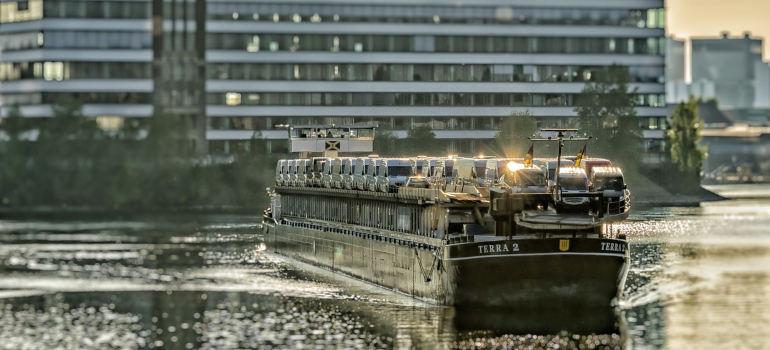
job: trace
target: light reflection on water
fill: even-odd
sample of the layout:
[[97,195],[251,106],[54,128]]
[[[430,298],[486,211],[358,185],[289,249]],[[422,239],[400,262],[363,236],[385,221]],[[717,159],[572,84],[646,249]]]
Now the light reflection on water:
[[[356,282],[267,253],[253,215],[175,215],[159,217],[135,216],[118,219],[74,219],[54,217],[0,220],[0,349],[34,349],[67,346],[86,349],[117,348],[297,348],[302,347],[339,348],[606,348],[763,348],[770,317],[770,200],[742,200],[708,204],[697,208],[635,208],[629,222],[613,227],[627,233],[632,244],[632,262],[620,319],[610,310],[587,310],[570,325],[563,314],[539,315],[493,313],[459,314],[451,308],[438,307],[364,283]],[[608,322],[619,321],[619,332],[606,330]],[[542,325],[563,327],[550,330]]]

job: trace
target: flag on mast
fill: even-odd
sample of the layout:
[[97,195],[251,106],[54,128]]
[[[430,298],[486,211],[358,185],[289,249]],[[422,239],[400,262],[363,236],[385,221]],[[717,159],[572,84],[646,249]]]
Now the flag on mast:
[[525,157],[524,165],[526,166],[530,166],[533,165],[533,145],[531,145],[531,146],[527,153]]
[[584,143],[584,146],[578,154],[575,163],[575,167],[579,167],[582,160],[585,159],[586,150],[586,146]]

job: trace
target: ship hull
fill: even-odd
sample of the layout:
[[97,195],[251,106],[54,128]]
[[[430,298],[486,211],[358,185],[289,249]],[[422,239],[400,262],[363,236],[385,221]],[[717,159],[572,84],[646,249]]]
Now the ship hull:
[[503,241],[470,243],[448,246],[445,252],[444,264],[447,270],[447,283],[448,299],[454,306],[471,308],[486,307],[496,307],[521,309],[534,308],[560,309],[565,308],[600,307],[615,304],[621,294],[629,266],[630,258],[627,241],[612,239],[567,237],[563,238],[539,238],[511,239]]
[[316,224],[289,225],[283,224],[263,223],[269,250],[303,262],[321,267],[393,290],[416,297],[432,300],[442,304],[446,303],[442,279],[444,275],[439,268],[440,257],[437,255],[439,240],[423,239],[419,242],[403,239],[404,234],[386,231],[343,229],[338,225],[327,226]]
[[556,254],[555,255],[509,256],[446,262],[453,297],[451,303],[460,308],[483,308],[496,307],[522,309],[568,309],[602,307],[613,305],[618,297],[627,265],[622,258],[614,259],[603,256]]
[[321,223],[309,224],[282,224],[267,222],[263,225],[269,249],[277,253],[412,296],[431,300],[443,305],[452,305],[460,309],[502,308],[521,309],[550,309],[610,307],[620,296],[629,264],[627,241],[593,238],[524,238],[485,242],[470,242],[445,245],[438,239],[407,240],[401,238],[410,236],[386,231],[362,231],[343,226],[325,226]]

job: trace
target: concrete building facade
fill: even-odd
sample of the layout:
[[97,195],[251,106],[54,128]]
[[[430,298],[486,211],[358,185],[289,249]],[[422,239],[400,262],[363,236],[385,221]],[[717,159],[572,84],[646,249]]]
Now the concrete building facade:
[[692,51],[692,81],[706,80],[714,82],[716,96],[719,101],[720,108],[729,109],[749,109],[754,107],[756,84],[756,62],[762,62],[762,40],[751,38],[749,34],[745,34],[743,38],[731,38],[725,33],[722,38],[710,39],[691,39]]
[[685,40],[679,40],[673,37],[666,37],[665,68],[665,78],[667,82],[671,82],[684,81],[686,77],[686,44]]
[[84,114],[106,120],[139,121],[161,110],[187,128],[191,146],[201,152],[218,153],[248,152],[254,142],[264,142],[273,152],[284,152],[286,133],[274,126],[289,123],[377,123],[403,138],[409,129],[428,125],[449,152],[464,154],[481,152],[496,134],[497,125],[513,111],[531,111],[542,127],[568,126],[577,115],[573,110],[579,93],[600,68],[614,64],[628,66],[648,153],[660,149],[665,123],[665,50],[663,0],[541,0],[487,0],[448,2],[433,0],[320,1],[312,0],[252,1],[218,0],[86,0],[40,0],[14,1],[0,0],[4,10],[0,20],[0,93],[3,113],[16,104],[27,118],[51,116],[51,105],[62,99],[76,99],[84,103]]

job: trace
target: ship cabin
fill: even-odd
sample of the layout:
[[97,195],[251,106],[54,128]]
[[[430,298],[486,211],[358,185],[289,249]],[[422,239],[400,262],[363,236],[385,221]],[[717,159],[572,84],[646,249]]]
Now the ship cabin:
[[315,125],[279,125],[288,129],[288,134],[290,146],[290,152],[370,152],[372,149],[376,126],[370,125],[347,125],[325,124],[319,124]]

